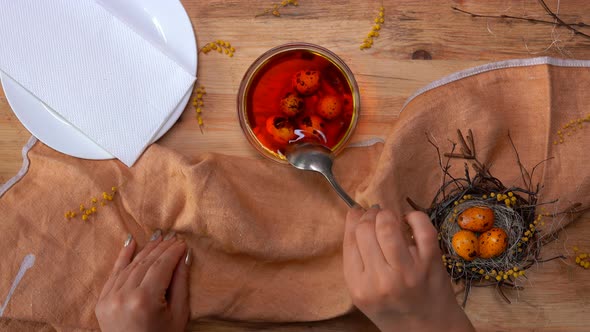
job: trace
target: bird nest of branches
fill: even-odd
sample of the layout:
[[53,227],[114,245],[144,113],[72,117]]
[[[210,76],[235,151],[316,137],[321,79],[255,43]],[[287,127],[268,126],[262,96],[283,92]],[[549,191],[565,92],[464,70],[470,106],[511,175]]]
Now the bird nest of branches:
[[[439,244],[443,254],[441,260],[454,282],[463,280],[465,284],[463,304],[465,307],[471,287],[495,287],[506,302],[511,303],[503,289],[524,289],[517,283],[517,279],[526,278],[526,270],[535,264],[563,257],[557,256],[542,260],[541,255],[541,248],[556,237],[557,229],[549,233],[543,233],[544,218],[568,213],[573,214],[580,212],[580,204],[575,204],[562,212],[554,214],[545,214],[540,212],[540,206],[557,202],[539,202],[538,196],[541,184],[533,182],[534,174],[538,167],[550,159],[541,161],[529,171],[522,164],[515,145],[509,134],[508,138],[515,153],[516,164],[522,177],[523,186],[506,186],[497,178],[491,174],[489,167],[478,160],[473,134],[470,129],[465,137],[458,129],[458,143],[452,142],[450,152],[442,154],[439,146],[428,137],[429,143],[436,149],[442,176],[442,182],[429,208],[422,208],[407,197],[408,202],[414,209],[426,212],[430,217],[439,234]],[[502,229],[505,233],[503,241],[504,250],[500,254],[485,258],[460,256],[453,244],[453,237],[462,229],[457,219],[467,210],[473,207],[493,210],[493,227]],[[461,177],[453,176],[450,171],[452,159],[465,160],[464,171]]]

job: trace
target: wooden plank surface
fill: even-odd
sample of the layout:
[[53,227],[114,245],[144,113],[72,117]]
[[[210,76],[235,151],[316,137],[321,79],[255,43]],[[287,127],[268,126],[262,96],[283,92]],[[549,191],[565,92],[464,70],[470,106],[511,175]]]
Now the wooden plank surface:
[[[536,19],[551,20],[536,0],[453,1],[383,0],[386,21],[372,49],[360,51],[359,46],[370,29],[382,1],[300,0],[298,7],[283,8],[281,17],[266,16],[255,18],[257,14],[270,7],[272,1],[202,0],[182,0],[193,23],[199,46],[221,38],[231,43],[237,49],[233,59],[221,54],[199,55],[199,83],[207,88],[203,118],[205,122],[204,134],[200,134],[192,109],[187,108],[181,119],[159,142],[189,155],[212,151],[235,155],[258,156],[242,135],[236,116],[236,95],[242,76],[252,61],[265,51],[282,43],[302,41],[318,44],[330,49],[342,57],[354,73],[361,89],[362,114],[353,141],[386,136],[403,103],[414,91],[430,82],[459,70],[498,60],[542,56],[590,59],[590,40],[573,34],[565,28],[513,20],[477,18],[451,10],[453,6],[480,14],[523,16]],[[589,273],[571,265],[571,261],[546,263],[542,273],[531,273],[530,284],[525,291],[515,295],[520,301],[511,305],[505,305],[491,289],[476,289],[466,311],[479,329],[492,331],[522,330],[551,331],[587,331],[589,320]],[[371,324],[359,313],[325,322],[298,324],[250,324],[208,321],[190,324],[193,331],[371,331]],[[0,90],[0,184],[14,175],[21,166],[21,148],[30,135],[12,112],[4,94]],[[567,22],[590,22],[590,2],[581,0],[560,1],[559,14]],[[590,232],[586,224],[572,227],[566,245],[562,242],[549,248],[548,252],[562,252],[574,243],[586,243]],[[548,0],[548,6],[557,11],[557,0]],[[590,28],[579,28],[590,33]]]

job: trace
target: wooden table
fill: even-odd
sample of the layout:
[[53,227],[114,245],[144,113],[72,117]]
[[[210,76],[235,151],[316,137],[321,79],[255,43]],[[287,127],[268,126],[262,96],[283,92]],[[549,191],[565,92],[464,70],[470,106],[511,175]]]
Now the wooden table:
[[[233,59],[218,53],[199,54],[198,83],[207,88],[203,118],[205,123],[204,134],[195,136],[198,129],[193,109],[188,108],[177,125],[161,140],[162,144],[193,154],[214,150],[236,155],[256,155],[243,136],[236,118],[236,95],[242,76],[253,60],[266,50],[283,43],[301,41],[318,44],[330,49],[342,57],[354,73],[361,89],[362,116],[353,141],[363,140],[372,137],[383,137],[396,119],[403,103],[414,91],[432,81],[459,70],[498,60],[542,56],[590,59],[590,40],[575,35],[567,28],[518,20],[486,18],[475,18],[451,9],[455,7],[479,14],[519,16],[552,21],[536,0],[452,1],[388,0],[383,2],[385,9],[385,22],[373,47],[363,51],[359,50],[360,44],[370,30],[382,1],[300,0],[298,7],[281,8],[281,18],[270,15],[254,18],[258,14],[271,7],[271,1],[200,0],[182,0],[196,31],[199,46],[218,39],[230,42],[237,49]],[[505,305],[491,289],[475,290],[466,312],[480,330],[498,331],[530,329],[552,331],[590,331],[588,272],[571,265],[571,258],[569,262],[554,262],[545,266],[543,272],[532,276],[527,298],[517,304]],[[355,314],[326,322],[295,324],[253,324],[218,322],[199,322],[190,325],[193,331],[255,331],[260,329],[275,331],[367,331],[373,328],[361,314]],[[0,92],[0,183],[7,181],[21,166],[21,148],[30,135],[12,112],[4,94]],[[559,15],[567,22],[590,22],[590,2],[581,0],[560,1]],[[588,226],[573,225],[569,240],[583,242],[590,234]],[[569,275],[566,281],[552,282],[556,275]],[[557,0],[547,0],[548,6],[557,12]],[[575,288],[566,283],[587,280]],[[589,33],[590,28],[578,28]]]

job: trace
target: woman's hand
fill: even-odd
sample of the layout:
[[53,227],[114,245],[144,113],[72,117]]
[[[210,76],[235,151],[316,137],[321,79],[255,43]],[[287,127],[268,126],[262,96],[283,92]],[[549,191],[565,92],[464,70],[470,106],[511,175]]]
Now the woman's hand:
[[428,216],[420,212],[413,212],[406,216],[407,222],[412,229],[414,241],[404,236],[404,224],[388,210],[382,210],[378,207],[373,207],[366,212],[359,208],[352,208],[347,215],[343,250],[345,279],[352,297],[353,303],[383,331],[474,331],[472,325],[456,301],[447,275],[440,262],[440,251],[437,245],[437,233]]
[[189,317],[188,290],[188,264],[190,264],[190,254],[183,240],[177,239],[174,233],[170,233],[162,240],[161,230],[157,230],[143,249],[133,258],[137,243],[129,236],[115,263],[112,274],[104,286],[95,309],[96,314],[100,327],[103,332],[123,331],[127,332],[162,331],[184,331]]

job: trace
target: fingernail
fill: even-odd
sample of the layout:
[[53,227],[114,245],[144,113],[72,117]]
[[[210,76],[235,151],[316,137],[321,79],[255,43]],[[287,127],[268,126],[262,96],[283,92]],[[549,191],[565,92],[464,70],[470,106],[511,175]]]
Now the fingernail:
[[192,252],[190,247],[189,249],[188,247],[187,252],[185,259],[185,264],[188,266],[190,266],[192,262]]
[[128,234],[127,237],[126,241],[124,243],[124,247],[130,246],[128,245],[132,242],[133,238],[132,234]]
[[170,240],[170,239],[174,238],[176,234],[175,231],[173,231],[169,232],[164,238],[164,241]]
[[156,230],[152,235],[150,239],[150,241],[154,241],[158,239],[161,236],[162,232],[160,229],[156,229]]
[[380,205],[379,204],[375,204],[370,207],[373,209],[381,209]]

